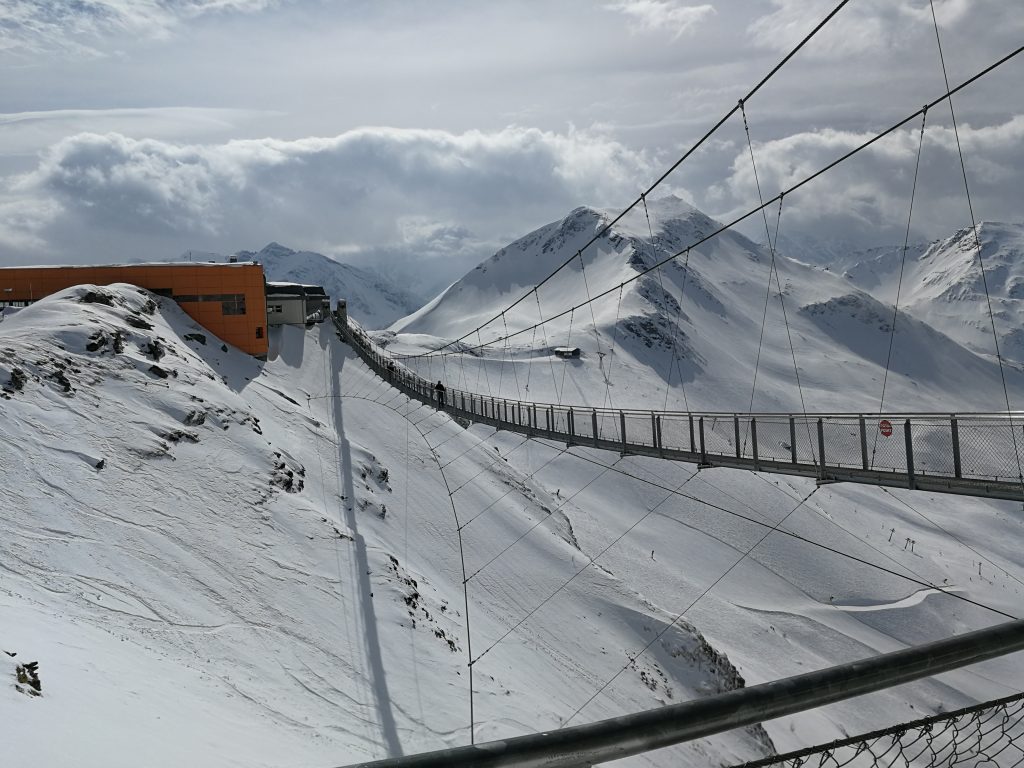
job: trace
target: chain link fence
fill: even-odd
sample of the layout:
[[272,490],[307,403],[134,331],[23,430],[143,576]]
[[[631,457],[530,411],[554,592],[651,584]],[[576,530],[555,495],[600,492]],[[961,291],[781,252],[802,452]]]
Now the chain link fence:
[[962,767],[1009,768],[1024,765],[1024,692],[1013,696],[830,743],[745,764],[734,768],[766,768],[770,766],[782,766],[786,768],[918,768]]

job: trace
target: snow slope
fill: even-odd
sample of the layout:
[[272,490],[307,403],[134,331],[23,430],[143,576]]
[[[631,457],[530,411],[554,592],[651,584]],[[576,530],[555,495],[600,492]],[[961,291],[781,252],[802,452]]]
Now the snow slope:
[[[16,313],[0,325],[0,463],[6,480],[0,487],[0,649],[19,654],[7,662],[10,683],[0,686],[0,721],[20,737],[4,745],[12,764],[96,766],[325,766],[468,742],[468,651],[472,644],[476,739],[486,740],[634,711],[833,664],[995,623],[1000,616],[956,598],[954,594],[1019,614],[1024,577],[1017,505],[864,488],[826,487],[795,509],[814,483],[719,469],[695,473],[691,466],[559,446],[459,424],[400,395],[368,372],[327,326],[281,329],[272,339],[272,359],[264,364],[224,347],[172,304],[130,286],[72,288]],[[726,764],[965,704],[1021,689],[1024,665],[1011,657],[818,712],[623,762],[629,765]],[[949,590],[930,590],[776,532],[764,539],[764,522]],[[16,691],[11,664],[38,659],[43,696]],[[689,494],[675,497],[622,471]]]
[[[900,295],[901,308],[979,354],[994,358],[995,351],[985,291],[986,282],[990,296],[1001,355],[1020,366],[1024,361],[1024,225],[982,221],[977,227],[977,239],[970,228],[960,230],[948,238],[908,251]],[[889,304],[896,299],[902,248],[895,248],[884,258],[869,259],[850,266],[846,274],[853,282]],[[986,276],[983,281],[977,246],[980,241]]]
[[[472,354],[409,362],[429,378],[444,377],[463,388],[515,398],[612,407],[736,411],[870,411],[879,409],[893,319],[891,305],[827,270],[779,256],[775,260],[780,280],[769,283],[771,257],[766,250],[736,232],[727,231],[663,267],[623,286],[626,280],[720,228],[719,224],[677,198],[649,201],[650,228],[643,208],[630,213],[578,258],[524,301],[458,348]],[[503,248],[417,312],[376,336],[396,354],[414,354],[438,347],[489,320],[581,249],[610,218],[610,213],[581,208]],[[898,317],[884,404],[888,410],[983,411],[1005,409],[1000,373],[995,361],[961,339],[948,324],[927,324],[930,316]],[[550,353],[555,345],[580,346],[583,359],[563,363]],[[608,294],[588,306],[534,329],[530,326],[603,293]],[[1011,392],[1024,392],[1024,379],[1018,371],[1007,373]],[[505,336],[508,331],[526,331],[480,351],[475,346]],[[977,314],[977,296],[972,294],[959,306]]]

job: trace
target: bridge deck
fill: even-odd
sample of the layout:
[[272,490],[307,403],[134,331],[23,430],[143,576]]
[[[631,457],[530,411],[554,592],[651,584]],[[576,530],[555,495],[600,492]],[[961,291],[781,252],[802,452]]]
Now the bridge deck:
[[[1020,501],[1024,502],[1024,486],[1017,457],[1017,449],[1024,449],[1024,414],[764,414],[676,412],[593,408],[509,400],[449,388],[444,410],[453,416],[530,436],[613,451],[626,455],[643,455],[696,464],[702,467],[726,467],[816,478],[819,483],[847,482]],[[344,327],[334,320],[341,334],[374,372],[414,399],[438,407],[432,384],[395,363],[355,327]]]

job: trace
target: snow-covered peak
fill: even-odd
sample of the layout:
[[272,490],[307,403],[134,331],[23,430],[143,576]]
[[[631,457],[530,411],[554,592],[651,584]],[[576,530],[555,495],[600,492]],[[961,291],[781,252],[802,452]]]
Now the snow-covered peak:
[[269,280],[275,281],[322,285],[334,303],[339,298],[347,299],[349,314],[368,328],[383,327],[420,306],[422,302],[398,282],[383,275],[340,262],[322,254],[310,251],[298,251],[272,241],[259,251],[240,251],[234,255],[241,260],[254,260],[262,263]]

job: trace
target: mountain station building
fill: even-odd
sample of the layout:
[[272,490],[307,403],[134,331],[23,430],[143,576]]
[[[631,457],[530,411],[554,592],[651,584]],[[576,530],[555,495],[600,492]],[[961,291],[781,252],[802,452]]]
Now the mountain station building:
[[106,285],[121,283],[135,285],[175,301],[188,316],[224,341],[256,357],[265,358],[268,354],[266,283],[262,265],[251,262],[213,263],[184,262],[180,263],[150,263],[98,266],[41,266],[0,268],[0,306],[25,306],[43,297],[77,285]]

